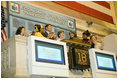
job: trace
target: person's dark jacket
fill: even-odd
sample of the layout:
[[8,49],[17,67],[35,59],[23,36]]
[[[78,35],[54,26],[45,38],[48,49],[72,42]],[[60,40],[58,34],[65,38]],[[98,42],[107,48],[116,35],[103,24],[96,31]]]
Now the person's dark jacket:
[[91,45],[91,48],[95,48],[95,44],[93,42]]
[[[41,34],[45,37],[49,36],[48,35],[48,33],[45,31],[45,32]],[[54,40],[53,36],[52,38],[48,38]]]
[[45,37],[49,36],[48,35],[48,34],[49,33],[45,32],[41,34]]

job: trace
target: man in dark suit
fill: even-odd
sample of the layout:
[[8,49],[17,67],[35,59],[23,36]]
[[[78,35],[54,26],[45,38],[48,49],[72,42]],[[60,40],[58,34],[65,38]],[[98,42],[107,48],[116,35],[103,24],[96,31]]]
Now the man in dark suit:
[[46,24],[45,28],[45,32],[41,34],[45,37],[47,37],[48,35],[52,36],[48,39],[53,39],[54,41],[54,34],[50,31],[52,31],[52,27],[51,24]]

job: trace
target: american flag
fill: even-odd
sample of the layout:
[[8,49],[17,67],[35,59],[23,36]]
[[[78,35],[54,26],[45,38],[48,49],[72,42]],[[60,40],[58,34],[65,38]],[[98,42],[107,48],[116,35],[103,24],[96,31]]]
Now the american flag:
[[5,41],[6,40],[7,40],[6,28],[5,21],[6,23],[5,18],[5,14],[3,6],[1,6],[1,43]]
[[100,20],[108,22],[113,24],[113,22],[112,13],[113,13],[110,6],[110,1],[52,1],[55,3],[63,6],[67,8],[68,8],[68,11],[70,11],[69,8],[70,9],[75,10],[71,12],[74,13],[78,14],[76,16],[75,14],[73,15],[72,16],[85,20],[89,20],[92,18],[88,19],[87,15],[88,16],[90,16]]

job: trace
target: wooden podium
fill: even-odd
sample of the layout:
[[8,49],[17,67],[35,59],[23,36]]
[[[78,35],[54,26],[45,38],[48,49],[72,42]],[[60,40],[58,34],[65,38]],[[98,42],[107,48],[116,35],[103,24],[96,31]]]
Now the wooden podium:
[[[16,35],[12,37],[7,40],[1,44],[1,77],[4,78],[30,78],[31,76],[29,74],[28,59],[28,50],[27,41],[27,37],[24,37]],[[86,72],[82,74],[78,71],[73,71],[73,74],[72,71],[69,70],[69,78],[86,78],[84,77],[88,78],[91,77],[91,72]],[[69,40],[63,40],[67,42],[67,46],[68,44],[73,45],[71,44],[83,45],[89,47],[90,47],[90,45],[81,43],[82,42],[78,42]],[[33,76],[33,78],[52,78],[53,76],[40,75],[38,76]],[[69,66],[72,67],[76,67],[74,66]],[[71,53],[72,55],[72,50]]]

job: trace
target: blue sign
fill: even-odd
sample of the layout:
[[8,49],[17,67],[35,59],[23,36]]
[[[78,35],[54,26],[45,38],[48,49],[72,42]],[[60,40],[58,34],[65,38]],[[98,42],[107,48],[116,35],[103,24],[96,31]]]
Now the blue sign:
[[[47,24],[51,24],[53,28],[52,29],[53,33],[54,32],[56,27],[57,28],[64,30],[65,32],[68,31],[77,29],[75,27],[75,20],[72,18],[64,16],[60,14],[58,14],[54,12],[46,10],[36,7],[35,7],[31,5],[26,4],[19,1],[11,1],[11,3],[9,4],[18,4],[19,6],[17,7],[19,11],[19,13],[17,13],[13,11],[10,10],[10,33],[11,33],[10,36],[14,35],[15,32],[18,27],[23,26],[25,27],[26,31],[31,31],[35,28],[33,28],[35,24],[42,24],[44,26]],[[11,8],[15,9],[15,7],[13,7]],[[9,7],[13,6],[14,5],[9,5],[11,6]]]

